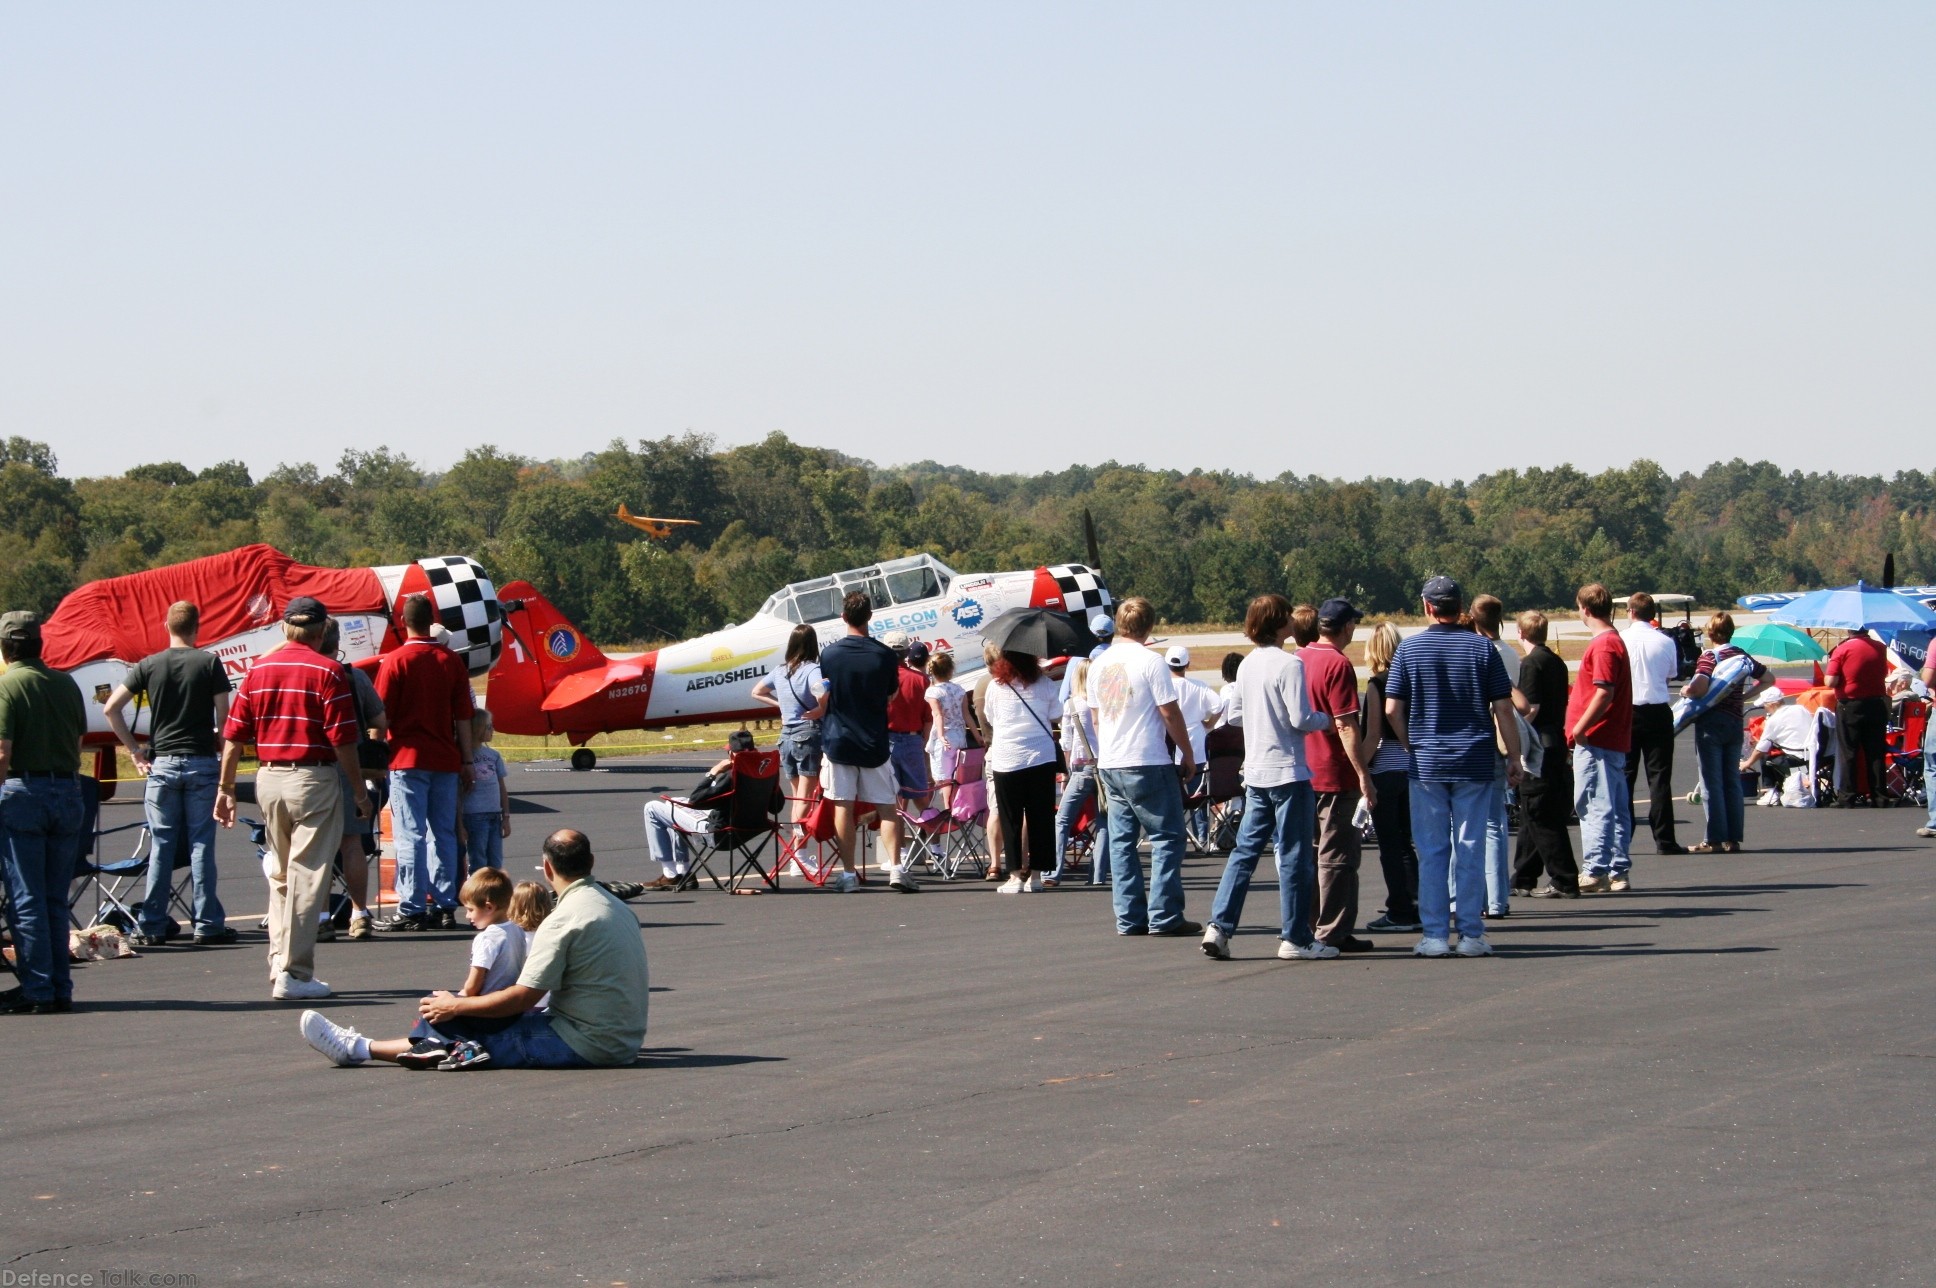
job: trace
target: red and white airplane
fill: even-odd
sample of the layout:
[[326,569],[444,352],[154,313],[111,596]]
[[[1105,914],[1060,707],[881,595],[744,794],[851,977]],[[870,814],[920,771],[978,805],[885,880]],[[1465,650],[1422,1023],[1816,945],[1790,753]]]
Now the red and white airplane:
[[[115,741],[101,709],[132,663],[169,645],[164,623],[169,606],[180,599],[195,602],[201,611],[199,646],[221,658],[233,678],[242,675],[260,658],[285,642],[279,620],[289,600],[303,594],[319,599],[340,623],[343,655],[351,663],[369,664],[400,643],[404,635],[397,615],[404,597],[416,593],[430,594],[452,649],[464,657],[473,676],[486,673],[501,651],[503,610],[491,581],[480,565],[466,556],[439,556],[402,565],[332,570],[304,565],[266,545],[250,545],[219,555],[85,584],[66,596],[43,624],[43,660],[52,668],[72,674],[89,700],[88,743],[110,749]],[[136,733],[147,732],[145,703],[130,712]]]
[[572,768],[590,770],[597,757],[584,743],[595,734],[771,716],[771,708],[751,700],[754,684],[782,665],[788,636],[798,624],[813,624],[823,644],[845,633],[839,614],[844,595],[865,590],[876,607],[870,628],[875,637],[897,630],[954,653],[963,672],[981,669],[981,627],[1005,610],[1026,605],[1069,613],[1084,630],[1089,617],[1113,603],[1099,571],[1081,563],[1002,573],[958,574],[925,553],[789,585],[773,594],[748,622],[638,656],[610,660],[532,586],[519,580],[502,587],[506,652],[489,679],[487,702],[499,731],[527,735],[563,734],[574,747]]

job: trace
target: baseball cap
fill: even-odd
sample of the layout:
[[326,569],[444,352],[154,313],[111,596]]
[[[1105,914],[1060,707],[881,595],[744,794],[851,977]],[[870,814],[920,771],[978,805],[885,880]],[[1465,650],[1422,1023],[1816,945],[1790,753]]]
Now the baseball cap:
[[1165,663],[1171,667],[1186,667],[1190,664],[1191,658],[1190,650],[1186,647],[1179,644],[1170,646],[1165,654]]
[[1335,597],[1324,601],[1318,610],[1318,620],[1321,626],[1342,627],[1361,619],[1365,615],[1345,598]]
[[1772,707],[1778,705],[1783,701],[1785,696],[1780,689],[1771,686],[1755,699],[1756,703],[1764,707]]
[[1104,639],[1112,637],[1115,632],[1114,620],[1105,614],[1099,613],[1092,616],[1088,624],[1090,632],[1096,637]]
[[898,652],[906,650],[909,646],[909,635],[903,630],[894,630],[886,633],[882,638],[882,643],[890,649]]
[[919,639],[913,639],[907,644],[906,655],[908,662],[917,665],[924,663],[930,655],[930,647],[926,642]]
[[41,617],[36,613],[25,610],[16,610],[0,615],[0,639],[12,642],[30,642],[41,639]]
[[286,607],[283,619],[285,623],[300,626],[312,626],[321,624],[328,618],[327,610],[319,600],[308,596],[299,596],[292,599]]
[[1424,584],[1421,594],[1422,600],[1435,605],[1458,604],[1463,602],[1463,592],[1455,581],[1448,576],[1433,576]]

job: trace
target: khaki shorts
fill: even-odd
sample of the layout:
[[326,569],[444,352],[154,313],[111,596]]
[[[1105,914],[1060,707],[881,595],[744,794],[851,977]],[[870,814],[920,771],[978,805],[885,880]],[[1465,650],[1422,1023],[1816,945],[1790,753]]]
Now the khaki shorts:
[[838,802],[858,802],[892,807],[897,799],[897,778],[890,762],[869,768],[836,763],[830,759],[823,759],[819,781],[824,794],[830,800]]

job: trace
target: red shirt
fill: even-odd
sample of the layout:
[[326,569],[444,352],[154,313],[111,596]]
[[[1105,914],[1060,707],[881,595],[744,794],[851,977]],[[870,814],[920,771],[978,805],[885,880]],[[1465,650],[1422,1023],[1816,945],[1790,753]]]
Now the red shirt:
[[1345,719],[1356,720],[1360,708],[1354,667],[1346,656],[1330,642],[1322,638],[1298,651],[1313,707],[1332,716],[1332,729],[1303,735],[1312,788],[1316,792],[1358,791],[1359,785],[1356,769],[1345,752],[1336,725]]
[[902,664],[897,672],[898,692],[890,701],[888,709],[888,730],[894,733],[920,733],[926,729],[932,714],[925,701],[928,682],[925,673]]
[[300,642],[290,642],[257,662],[236,687],[223,733],[226,740],[240,744],[254,744],[262,761],[336,764],[335,748],[353,743],[357,735],[355,703],[349,681],[338,664]]
[[[1626,754],[1631,750],[1632,684],[1629,658],[1619,631],[1607,630],[1595,635],[1586,648],[1577,682],[1570,689],[1567,716],[1569,743],[1583,742],[1602,749]],[[1572,736],[1581,714],[1594,694],[1604,687],[1612,693],[1611,705],[1578,739]]]
[[1828,659],[1825,670],[1828,676],[1842,675],[1843,683],[1838,696],[1849,699],[1881,698],[1886,696],[1886,679],[1889,668],[1885,646],[1864,634],[1851,637],[1835,648]]
[[463,761],[454,733],[454,722],[471,718],[475,708],[466,665],[454,654],[435,641],[413,638],[383,657],[375,682],[390,722],[391,768],[457,773]]

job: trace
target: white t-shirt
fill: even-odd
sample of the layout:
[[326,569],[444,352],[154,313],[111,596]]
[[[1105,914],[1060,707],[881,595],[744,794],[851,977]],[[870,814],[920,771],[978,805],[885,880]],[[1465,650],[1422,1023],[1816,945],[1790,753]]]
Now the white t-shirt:
[[1244,658],[1237,677],[1245,744],[1244,780],[1247,786],[1272,787],[1308,780],[1310,775],[1304,752],[1306,734],[1331,728],[1331,716],[1313,707],[1301,660],[1280,648],[1259,648]]
[[1777,748],[1796,754],[1806,754],[1814,737],[1815,712],[1799,705],[1783,705],[1767,718],[1755,749],[1765,756]]
[[1166,744],[1167,731],[1156,709],[1179,698],[1175,679],[1161,656],[1141,644],[1119,639],[1091,664],[1087,685],[1090,706],[1097,712],[1099,767],[1106,770],[1169,765],[1173,760]]
[[474,937],[471,945],[470,964],[473,968],[482,967],[487,971],[479,996],[485,995],[515,984],[521,974],[528,948],[529,937],[521,927],[511,921],[500,921],[482,930]]
[[1230,726],[1241,725],[1241,704],[1235,680],[1222,685],[1218,692],[1220,726]]
[[1206,742],[1208,729],[1204,721],[1213,720],[1221,713],[1222,703],[1217,693],[1201,682],[1184,676],[1174,676],[1177,682],[1179,710],[1188,732],[1194,763],[1200,767],[1206,765]]
[[1028,685],[991,683],[986,690],[986,718],[995,733],[987,754],[987,764],[993,772],[1008,773],[1056,761],[1057,746],[1052,731],[1063,712],[1054,681],[1042,675]]
[[1657,705],[1671,702],[1669,683],[1678,667],[1678,650],[1673,639],[1654,625],[1645,622],[1632,625],[1620,633],[1628,655],[1632,687],[1632,700],[1635,705]]
[[1492,640],[1495,651],[1500,657],[1512,687],[1518,688],[1522,657],[1517,649],[1503,640]]

